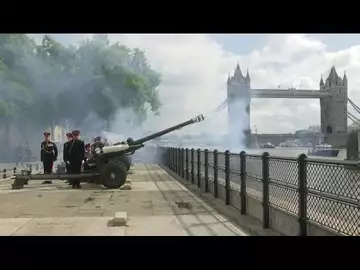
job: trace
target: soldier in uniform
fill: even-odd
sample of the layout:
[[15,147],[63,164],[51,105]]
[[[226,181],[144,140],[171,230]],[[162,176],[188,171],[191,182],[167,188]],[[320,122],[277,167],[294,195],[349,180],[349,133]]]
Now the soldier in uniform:
[[70,146],[72,139],[73,141],[73,137],[72,133],[67,133],[66,136],[68,141],[64,143],[63,148],[63,161],[65,162],[66,168],[66,169],[67,174],[70,170],[70,166],[69,165],[70,163],[68,157],[69,146]]
[[[43,163],[44,173],[45,174],[50,174],[52,173],[53,165],[54,161],[57,161],[58,151],[56,144],[52,141],[50,139],[50,135],[52,135],[48,132],[44,132],[44,140],[41,144],[41,162]],[[51,184],[52,182],[48,180],[49,181],[44,181],[43,184]]]
[[99,148],[101,149],[106,145],[102,142],[101,141],[101,137],[99,136],[95,138],[94,137],[94,142],[91,146],[91,152],[94,156],[95,153],[95,149]]
[[92,155],[91,148],[91,143],[89,143],[85,145],[85,155],[84,170],[89,168],[88,164],[87,162],[91,159]]
[[[80,131],[76,130],[75,129],[72,133],[72,134],[74,138],[70,144],[68,152],[68,159],[70,163],[70,172],[73,174],[81,174],[81,166],[83,162],[85,159],[85,146],[84,141],[80,140]],[[72,188],[81,188],[80,181],[80,179],[75,179],[71,181],[72,183]]]
[[90,155],[91,149],[91,144],[89,143],[85,145],[85,151],[87,157],[89,153]]

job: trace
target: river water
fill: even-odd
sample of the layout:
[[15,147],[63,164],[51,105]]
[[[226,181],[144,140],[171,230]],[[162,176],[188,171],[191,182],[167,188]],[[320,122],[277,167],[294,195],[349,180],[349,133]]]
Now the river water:
[[[306,147],[293,148],[289,147],[278,147],[274,148],[250,148],[245,150],[246,153],[252,155],[260,155],[264,153],[264,152],[268,152],[271,156],[290,157],[297,157],[301,154],[308,154],[308,151],[313,149],[312,148]],[[223,152],[227,150],[226,148],[213,146],[211,147],[207,147],[204,145],[185,145],[180,145],[175,147],[193,148],[196,149],[200,148],[201,150],[208,149],[209,151],[218,150],[219,152]],[[344,160],[346,157],[346,149],[341,149],[339,153],[338,157],[316,157],[316,159],[321,159],[340,160]],[[241,149],[235,149],[231,150],[229,149],[231,153],[239,153],[243,150]]]

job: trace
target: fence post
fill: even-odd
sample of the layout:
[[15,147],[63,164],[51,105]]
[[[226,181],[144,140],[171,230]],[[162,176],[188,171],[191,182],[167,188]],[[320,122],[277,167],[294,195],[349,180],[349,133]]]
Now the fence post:
[[189,178],[189,150],[187,147],[185,150],[186,158],[185,156],[186,160],[186,165],[185,163],[186,171],[186,179],[188,182]]
[[191,151],[191,183],[193,184],[195,180],[194,164],[194,148],[192,148]]
[[178,148],[175,148],[175,173],[178,174],[178,166],[179,168],[178,163],[178,159],[179,161],[178,156]]
[[262,171],[263,177],[262,181],[263,193],[263,227],[268,229],[270,224],[269,219],[269,153],[265,152],[262,156]]
[[179,148],[175,148],[176,162],[176,172],[175,170],[176,174],[180,175],[179,174],[179,170],[180,172],[179,167]]
[[197,149],[197,185],[200,189],[201,185],[201,150],[199,149]]
[[243,150],[240,154],[240,190],[241,208],[241,215],[246,215],[247,205],[246,207],[247,202],[246,193],[246,152],[244,151]]
[[7,178],[7,174],[5,173],[7,173],[6,169],[3,169],[3,179]]
[[204,156],[205,159],[204,164],[205,168],[204,173],[205,189],[205,192],[208,192],[209,190],[209,173],[208,175],[209,171],[208,169],[209,165],[208,158],[208,153],[209,153],[208,149],[205,149]]
[[214,196],[216,199],[218,196],[218,151],[216,150],[215,149],[213,153],[214,163],[214,180],[213,184]]
[[170,146],[167,150],[167,163],[166,163],[169,168],[171,169],[171,148]]
[[171,147],[170,150],[170,158],[169,165],[171,166],[169,166],[171,170],[173,170],[174,156],[173,151],[173,147]]
[[171,167],[172,156],[171,152],[172,154],[171,149],[173,148],[169,147],[167,153],[168,151],[167,156],[167,165],[170,169]]
[[176,172],[176,148],[173,148],[173,171]]
[[181,150],[181,156],[180,154],[181,158],[181,176],[184,180],[185,173],[184,158],[184,154],[185,150],[183,147]]
[[172,166],[174,159],[173,150],[172,149],[174,148],[170,147],[170,148],[169,152],[170,151],[169,155],[170,157],[169,162],[169,166],[172,171]]
[[231,151],[227,150],[225,152],[225,203],[226,205],[230,205],[230,152]]
[[181,149],[179,146],[178,151],[178,174],[180,177],[182,173],[181,172],[182,168],[181,153]]
[[306,161],[307,157],[305,154],[301,154],[298,158],[298,181],[299,179],[298,185],[299,207],[299,216],[300,236],[307,236],[307,180]]
[[177,148],[177,173],[180,177],[181,173],[181,148]]

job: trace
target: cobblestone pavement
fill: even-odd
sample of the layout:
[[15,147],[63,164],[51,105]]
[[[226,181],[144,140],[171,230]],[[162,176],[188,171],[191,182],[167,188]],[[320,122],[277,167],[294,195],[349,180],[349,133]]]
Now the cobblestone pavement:
[[[135,165],[128,177],[132,183],[132,190],[109,190],[93,184],[83,184],[83,190],[72,190],[64,181],[54,181],[52,185],[42,185],[40,181],[31,181],[23,190],[11,190],[12,179],[0,181],[0,235],[34,235],[38,236],[43,235],[96,235],[119,236],[243,236],[247,235],[238,227],[225,218],[171,177],[157,165]],[[127,225],[123,227],[112,227],[110,222],[116,212],[126,212],[128,217]]]

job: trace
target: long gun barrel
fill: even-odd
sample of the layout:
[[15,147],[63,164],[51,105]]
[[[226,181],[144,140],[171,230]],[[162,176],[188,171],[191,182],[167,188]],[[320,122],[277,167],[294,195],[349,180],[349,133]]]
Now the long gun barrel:
[[[104,186],[114,188],[114,184],[105,184],[109,182],[113,183],[113,180],[107,170],[113,170],[110,166],[120,162],[125,166],[126,170],[129,170],[131,163],[131,159],[130,155],[140,148],[144,147],[143,143],[184,127],[204,120],[205,119],[203,115],[199,115],[199,116],[164,130],[134,141],[128,139],[128,142],[119,143],[109,146],[105,146],[101,149],[96,150],[92,159],[87,162],[88,167],[91,168],[91,166],[96,169],[88,169],[86,173],[77,175],[71,174],[67,174],[39,175],[16,175],[15,181],[12,188],[16,188],[25,185],[23,184],[29,180],[52,179],[76,179],[86,177],[84,178],[95,179],[104,176],[106,180]],[[123,173],[121,165],[116,171],[118,172],[120,181],[116,187],[121,187],[125,182],[127,171]],[[108,162],[113,160],[117,162]],[[119,179],[117,175],[115,179]]]
[[189,125],[199,122],[203,121],[205,118],[202,114],[189,120],[174,126],[156,133],[150,135],[140,139],[132,141],[131,144],[132,145],[138,145],[164,135],[171,132],[182,128]]

